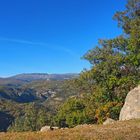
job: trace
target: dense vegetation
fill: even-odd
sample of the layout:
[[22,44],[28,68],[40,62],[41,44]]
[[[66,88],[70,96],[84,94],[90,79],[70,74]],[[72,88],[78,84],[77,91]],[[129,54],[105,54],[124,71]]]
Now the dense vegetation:
[[91,69],[86,71],[82,72],[78,80],[74,82],[79,86],[81,90],[79,95],[84,95],[80,98],[75,98],[71,99],[64,103],[58,113],[58,120],[59,124],[62,124],[61,121],[70,127],[72,127],[78,124],[87,123],[102,123],[108,116],[114,119],[118,119],[120,111],[127,93],[139,83],[140,79],[140,68],[139,70],[140,64],[140,0],[128,0],[125,11],[117,12],[113,18],[118,21],[118,25],[122,28],[123,34],[113,39],[103,40],[99,40],[99,45],[89,51],[84,55],[84,59],[88,60],[91,65]]
[[10,85],[6,85],[0,86],[0,131],[33,131],[40,130],[41,127],[47,124],[48,125],[56,125],[53,118],[56,114],[59,106],[68,98],[72,96],[76,95],[76,91],[74,87],[73,80],[60,81],[54,80],[56,81],[40,80],[42,81],[37,81],[31,82],[27,84],[21,84],[20,86]]
[[19,116],[18,118],[17,116],[12,126],[10,128],[9,126],[9,131],[33,131],[40,130],[42,126],[46,125],[46,124],[50,125],[50,116],[49,109],[46,108],[41,105],[33,103],[25,107],[25,109],[24,114]]
[[73,127],[79,124],[92,124],[101,123],[109,117],[117,120],[126,96],[129,91],[137,85],[139,84],[140,80],[140,19],[140,0],[129,0],[126,6],[126,10],[118,12],[114,15],[114,19],[118,21],[119,28],[122,28],[123,33],[119,36],[113,39],[103,40],[104,39],[99,40],[99,44],[95,47],[86,53],[83,58],[90,62],[91,66],[91,70],[85,70],[81,73],[79,77],[75,79],[63,81],[53,81],[49,83],[49,81],[35,82],[22,86],[26,89],[31,88],[38,95],[42,97],[48,97],[43,100],[38,100],[34,103],[22,104],[14,103],[18,105],[14,109],[23,108],[14,116],[10,107],[1,109],[1,114],[5,111],[10,110],[11,120],[13,120],[7,123],[13,125],[7,130],[12,131],[34,131],[39,130],[42,126],[47,125],[56,125],[60,127]]

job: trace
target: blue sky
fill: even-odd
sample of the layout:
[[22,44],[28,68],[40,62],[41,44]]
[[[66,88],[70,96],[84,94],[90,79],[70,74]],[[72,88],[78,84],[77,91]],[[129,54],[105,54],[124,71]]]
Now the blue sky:
[[90,67],[89,63],[81,59],[81,58],[87,51],[95,46],[100,38],[112,38],[120,34],[121,30],[117,26],[117,22],[112,20],[112,18],[115,12],[124,9],[126,1],[124,0],[0,0],[0,66],[0,76],[8,76],[20,73],[37,73],[35,72],[44,73],[72,73],[79,72],[83,70],[83,68],[88,68]]

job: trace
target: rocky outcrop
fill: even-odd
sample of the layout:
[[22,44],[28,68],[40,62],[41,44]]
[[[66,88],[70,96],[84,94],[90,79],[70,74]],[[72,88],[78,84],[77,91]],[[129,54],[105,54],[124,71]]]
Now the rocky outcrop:
[[110,118],[108,118],[104,123],[103,121],[103,125],[112,124],[115,122],[116,122],[116,121]]
[[125,103],[120,113],[120,114],[119,120],[125,120],[136,119],[140,118],[140,86],[138,86],[138,87],[134,89],[129,92],[126,98]]

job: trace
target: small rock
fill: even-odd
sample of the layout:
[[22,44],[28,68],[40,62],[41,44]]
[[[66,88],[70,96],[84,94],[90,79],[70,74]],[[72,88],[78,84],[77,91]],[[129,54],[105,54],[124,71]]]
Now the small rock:
[[116,122],[116,121],[110,118],[108,118],[104,123],[103,121],[103,125],[112,124],[115,122]]
[[58,130],[60,128],[58,127],[53,127],[49,126],[45,126],[43,127],[42,127],[40,131],[42,132],[47,131],[54,130]]
[[60,128],[58,127],[51,127],[51,130],[58,130]]
[[49,126],[45,126],[43,127],[42,127],[40,131],[42,132],[46,131],[50,131],[51,129],[51,127]]

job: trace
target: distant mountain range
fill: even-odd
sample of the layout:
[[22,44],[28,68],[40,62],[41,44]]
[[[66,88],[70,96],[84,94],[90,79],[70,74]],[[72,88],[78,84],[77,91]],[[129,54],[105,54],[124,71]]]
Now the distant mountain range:
[[54,97],[55,94],[59,96],[60,90],[62,94],[63,92],[62,86],[65,80],[73,79],[74,78],[78,77],[78,74],[52,74],[36,73],[32,73],[30,74],[21,74],[6,78],[0,78],[0,98],[11,100],[18,102],[30,102],[38,100],[40,100],[40,101],[48,99],[48,97]]
[[70,79],[78,76],[78,74],[70,74],[72,73],[66,74],[54,74],[40,73],[32,73],[28,74],[22,74],[16,75],[10,78],[13,78],[11,79],[22,80],[28,81],[41,80],[61,80]]
[[0,85],[19,85],[30,82],[42,80],[49,80],[47,81],[56,80],[66,80],[78,77],[79,74],[74,73],[62,74],[55,74],[39,73],[29,73],[25,74],[21,74],[6,78],[0,78]]

